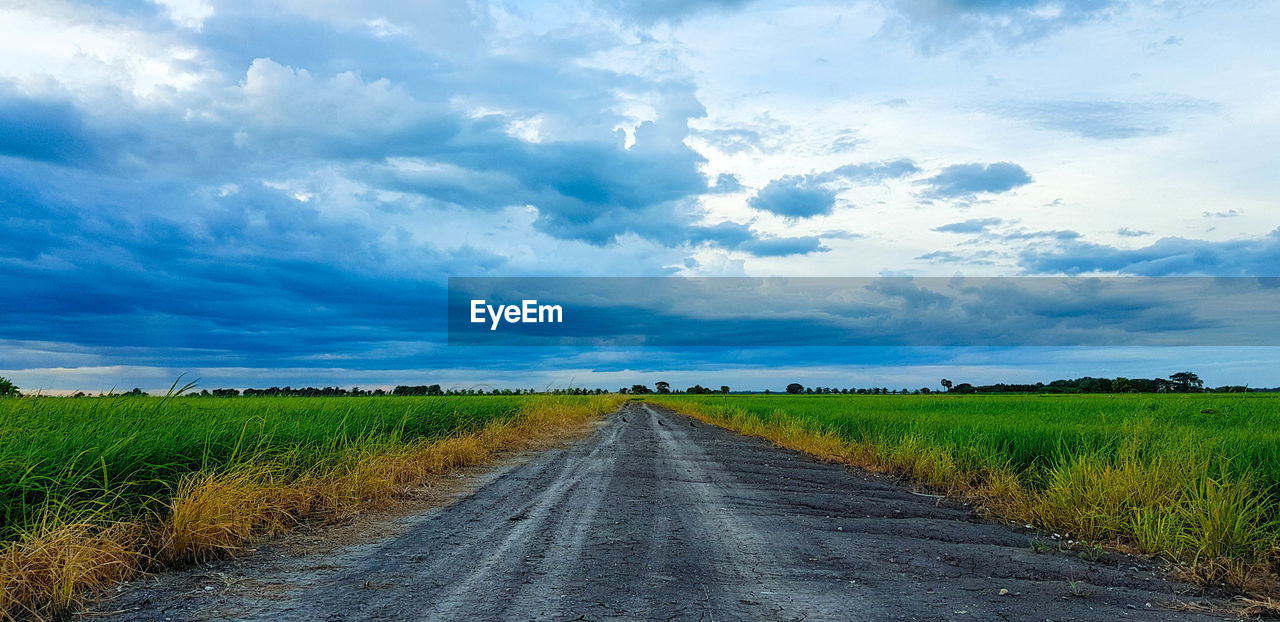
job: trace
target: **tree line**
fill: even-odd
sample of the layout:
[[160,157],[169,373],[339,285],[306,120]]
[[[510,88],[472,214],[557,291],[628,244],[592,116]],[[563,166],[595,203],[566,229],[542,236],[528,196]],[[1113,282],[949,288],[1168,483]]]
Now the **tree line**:
[[[1210,388],[1195,373],[1187,371],[1172,374],[1165,378],[1115,378],[1085,377],[1030,384],[1006,383],[975,385],[968,383],[954,383],[947,378],[940,381],[941,390],[922,387],[917,389],[878,387],[807,387],[799,383],[791,383],[784,388],[786,394],[916,395],[938,393],[967,394],[1011,393],[1221,393],[1280,392],[1280,388],[1256,388],[1243,385],[1227,385]],[[611,393],[609,389],[576,387],[538,390],[530,388],[445,388],[438,384],[423,385],[397,385],[392,390],[331,387],[282,387],[235,389],[231,388],[203,389],[188,395],[203,397],[365,397],[388,396],[460,396],[489,395],[512,396],[541,394],[554,395],[599,395]],[[653,389],[643,383],[617,389],[618,394],[685,394],[702,395],[731,393],[730,386],[722,385],[717,389],[696,384],[683,390],[673,389],[668,381],[655,382]],[[0,377],[0,397],[21,397],[20,389],[9,379]],[[148,392],[135,388],[123,393],[107,392],[108,397],[148,397]],[[84,392],[78,392],[71,397],[88,397]]]
[[967,383],[953,384],[944,379],[941,383],[950,393],[1171,393],[1240,393],[1259,390],[1242,385],[1227,385],[1214,388],[1205,387],[1204,382],[1193,372],[1185,371],[1171,374],[1166,378],[1109,378],[1087,377],[1055,380],[1047,384],[1008,384],[974,385]]
[[936,391],[927,387],[916,389],[889,389],[885,387],[863,388],[809,387],[793,382],[784,389],[789,394],[926,394],[942,392],[959,394],[998,393],[1204,393],[1279,392],[1280,388],[1252,388],[1245,385],[1227,385],[1210,388],[1194,372],[1177,372],[1165,378],[1107,378],[1087,377],[1054,380],[1048,383],[1039,382],[1032,384],[1000,383],[985,385],[975,385],[968,383],[954,383],[948,379],[940,380],[942,391]]
[[540,394],[561,395],[595,395],[609,393],[605,389],[565,388],[539,391],[535,389],[486,388],[443,388],[439,383],[429,385],[398,385],[389,391],[381,388],[368,390],[363,390],[358,387],[347,389],[339,387],[316,388],[312,387],[295,388],[287,387],[273,387],[266,389],[225,389],[203,390],[193,395],[212,397],[228,397],[245,396],[250,397],[273,396],[304,397],[365,397],[388,396],[477,396],[482,395],[511,396]]
[[654,389],[642,384],[635,384],[630,387],[622,387],[617,392],[621,394],[678,394],[682,393],[693,394],[726,394],[730,392],[730,387],[723,385],[717,390],[702,386],[697,384],[682,391],[671,389],[670,383],[663,381],[655,382]]

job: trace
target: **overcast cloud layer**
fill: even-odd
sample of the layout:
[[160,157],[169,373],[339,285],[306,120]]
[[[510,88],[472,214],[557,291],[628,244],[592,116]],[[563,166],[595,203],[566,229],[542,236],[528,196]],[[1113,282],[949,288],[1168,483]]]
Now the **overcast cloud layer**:
[[[458,382],[612,380],[619,354],[605,350],[564,354],[477,353],[444,345],[444,283],[448,276],[624,276],[1280,275],[1280,84],[1275,3],[1174,0],[890,0],[844,3],[707,0],[696,2],[356,2],[156,0],[89,3],[0,1],[0,374],[27,388],[70,389],[159,384],[187,370],[224,385],[305,383],[386,384],[450,377]],[[968,364],[962,351],[932,351],[930,363],[880,350],[839,371],[840,359],[777,351],[766,357],[720,350],[632,354],[631,370],[689,370],[751,387],[764,367],[821,368],[856,379],[877,361],[900,370]],[[1163,350],[1138,356],[1098,354],[1098,366],[1133,360],[1123,375],[1165,374],[1192,361],[1238,361],[1238,354]],[[1280,384],[1255,363],[1214,381]],[[1008,359],[1056,377],[1050,354],[1036,366],[1021,352]],[[1280,361],[1280,353],[1258,348],[1248,358]]]

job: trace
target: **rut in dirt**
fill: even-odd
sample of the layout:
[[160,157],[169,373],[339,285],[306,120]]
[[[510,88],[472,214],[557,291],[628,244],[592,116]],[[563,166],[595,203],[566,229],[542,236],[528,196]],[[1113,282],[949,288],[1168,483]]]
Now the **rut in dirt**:
[[643,403],[627,403],[589,438],[567,448],[549,450],[500,474],[482,488],[450,506],[422,515],[396,538],[337,551],[318,564],[316,559],[276,559],[269,564],[241,563],[224,570],[273,588],[206,594],[164,579],[113,604],[129,620],[912,620],[1220,620],[1224,618],[1161,608],[1161,604],[1196,593],[1195,587],[1161,579],[1143,562],[1116,555],[1094,563],[1067,554],[1032,550],[1033,532],[978,520],[965,506],[915,495],[883,477],[822,462]]

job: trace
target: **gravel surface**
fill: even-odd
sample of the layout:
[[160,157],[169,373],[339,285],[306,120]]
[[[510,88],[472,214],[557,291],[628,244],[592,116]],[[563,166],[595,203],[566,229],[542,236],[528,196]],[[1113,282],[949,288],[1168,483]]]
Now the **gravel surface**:
[[[963,505],[914,494],[882,476],[825,463],[646,404],[629,402],[586,440],[495,468],[474,484],[478,489],[444,508],[418,513],[368,542],[311,546],[305,552],[274,544],[247,558],[160,575],[128,586],[121,596],[101,604],[97,617],[118,620],[1142,620],[1220,620],[1232,618],[1166,608],[1174,600],[1207,601],[1194,586],[1165,580],[1144,560],[1113,554],[1088,562],[1042,533],[979,520]],[[1033,538],[1048,545],[1033,549]]]

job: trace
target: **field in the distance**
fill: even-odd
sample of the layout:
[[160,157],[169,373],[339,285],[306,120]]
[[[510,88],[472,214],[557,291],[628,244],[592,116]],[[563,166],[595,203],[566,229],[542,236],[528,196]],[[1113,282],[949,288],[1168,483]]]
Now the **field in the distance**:
[[103,587],[141,567],[205,558],[231,550],[257,535],[286,529],[305,515],[351,511],[457,466],[480,462],[496,451],[519,446],[542,433],[552,434],[616,407],[617,398],[559,396],[162,398],[117,396],[94,398],[0,398],[0,607],[0,618],[24,609],[44,615],[75,602],[84,588]]
[[973,498],[1003,518],[1029,522],[1088,542],[1113,544],[1188,562],[1190,571],[1225,579],[1257,591],[1274,592],[1280,544],[1280,394],[1131,394],[1127,395],[1002,395],[852,396],[800,395],[656,396],[652,400],[736,430],[860,466],[894,472],[935,490]]

